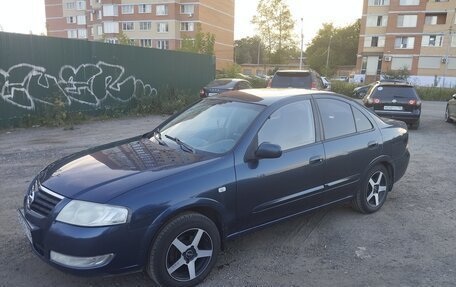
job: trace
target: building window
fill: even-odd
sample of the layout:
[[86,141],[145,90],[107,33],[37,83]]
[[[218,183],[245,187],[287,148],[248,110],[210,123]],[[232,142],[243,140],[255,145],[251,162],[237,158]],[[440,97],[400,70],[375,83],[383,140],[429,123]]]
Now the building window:
[[99,36],[103,35],[103,28],[100,24],[100,26],[97,26],[97,33]]
[[397,27],[406,27],[404,28],[411,27],[416,27],[417,23],[417,15],[398,15],[397,22]]
[[106,40],[105,38],[105,43],[116,44],[118,43],[118,39],[116,38],[107,38]]
[[152,47],[152,40],[150,39],[140,39],[140,46],[143,47]]
[[148,4],[139,4],[138,7],[138,13],[151,13],[152,9],[152,5]]
[[76,17],[74,16],[68,16],[67,18],[67,22],[68,24],[72,24],[76,23]]
[[86,8],[86,1],[76,1],[76,9],[79,10],[85,10]]
[[428,25],[442,25],[446,24],[447,13],[440,13],[436,14],[426,14],[425,19],[425,24]]
[[420,58],[419,56],[418,68],[429,69],[439,69],[441,65],[441,62],[442,58],[440,57],[431,57],[421,56]]
[[77,17],[77,24],[80,25],[86,25],[86,16],[84,15],[80,15],[78,16]]
[[369,0],[368,5],[369,6],[388,6],[390,3],[390,1],[388,0]]
[[125,31],[130,31],[134,30],[134,22],[123,22],[122,25],[122,30]]
[[135,39],[128,39],[128,43],[129,45],[134,46],[135,44]]
[[388,16],[384,15],[374,15],[372,16],[367,16],[367,27],[385,27],[387,26]]
[[149,30],[151,30],[152,24],[151,22],[141,22],[139,23],[140,29],[140,30],[144,31]]
[[94,11],[89,13],[90,17],[90,21],[93,22],[94,20],[94,16],[93,15],[95,12]]
[[95,29],[96,28],[92,27],[90,29],[90,35],[93,36],[95,35]]
[[121,13],[124,14],[133,14],[134,12],[134,5],[122,5],[121,8]]
[[162,5],[157,5],[156,8],[156,15],[160,16],[163,15],[168,15],[168,6],[164,4]]
[[78,38],[82,39],[86,39],[87,37],[87,30],[85,29],[78,29]]
[[447,2],[450,0],[434,0],[434,2]]
[[365,36],[364,47],[384,47],[385,45],[385,36],[367,36],[366,38]]
[[160,33],[167,33],[168,31],[168,23],[164,22],[162,22],[157,24],[157,32]]
[[442,47],[443,43],[443,35],[423,35],[422,42],[422,46],[425,47]]
[[118,6],[116,5],[103,5],[103,15],[106,17],[118,16]]
[[119,24],[116,22],[105,22],[104,21],[103,26],[104,33],[119,33]]
[[411,70],[413,59],[412,57],[393,57],[391,64],[391,69],[394,70],[399,70],[404,69]]
[[363,57],[362,60],[361,69],[360,73],[362,74],[366,74],[367,66],[367,57]]
[[418,5],[420,4],[420,0],[400,0],[400,5],[403,6],[407,6]]
[[75,29],[73,30],[67,30],[67,34],[68,38],[77,38],[77,30]]
[[75,2],[69,2],[65,3],[65,9],[70,9],[68,10],[72,9],[75,9],[76,5],[75,7]]
[[167,40],[158,40],[157,42],[157,46],[155,46],[159,49],[163,49],[165,50],[169,49],[169,41]]
[[180,7],[180,13],[183,14],[194,14],[194,4],[182,4]]
[[414,47],[414,45],[415,37],[397,37],[395,40],[395,48],[398,49],[413,49]]
[[181,22],[181,31],[194,31],[194,22]]
[[102,18],[102,14],[103,16],[102,10],[98,10],[97,17],[98,20],[101,20]]
[[452,35],[451,46],[452,47],[456,47],[456,35]]

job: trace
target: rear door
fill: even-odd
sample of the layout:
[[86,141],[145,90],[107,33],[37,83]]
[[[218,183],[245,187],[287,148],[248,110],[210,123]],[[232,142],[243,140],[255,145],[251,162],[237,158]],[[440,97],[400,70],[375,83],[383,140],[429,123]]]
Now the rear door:
[[352,196],[359,186],[362,176],[365,172],[371,161],[380,156],[382,149],[382,142],[381,135],[365,111],[342,100],[331,98],[326,98],[322,97],[316,99],[321,118],[324,136],[324,146],[326,157],[326,170],[325,174],[326,198],[327,203],[345,199]]

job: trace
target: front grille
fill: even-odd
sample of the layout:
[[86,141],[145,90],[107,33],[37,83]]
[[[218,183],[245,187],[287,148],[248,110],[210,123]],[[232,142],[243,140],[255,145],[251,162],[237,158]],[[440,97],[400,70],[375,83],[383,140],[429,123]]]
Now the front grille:
[[56,194],[49,190],[41,186],[34,192],[33,200],[30,205],[30,209],[35,212],[43,216],[48,216],[56,205],[63,199],[63,197],[57,194]]

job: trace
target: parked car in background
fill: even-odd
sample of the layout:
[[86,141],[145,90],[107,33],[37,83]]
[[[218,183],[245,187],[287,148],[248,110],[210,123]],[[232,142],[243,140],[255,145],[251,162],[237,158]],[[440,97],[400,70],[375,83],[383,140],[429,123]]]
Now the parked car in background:
[[321,78],[323,83],[325,87],[325,89],[323,90],[331,91],[332,89],[331,83],[327,78],[322,76]]
[[105,275],[145,270],[157,286],[193,286],[202,281],[215,265],[218,253],[224,241],[294,216],[336,203],[352,202],[354,209],[362,213],[372,213],[380,210],[393,186],[405,174],[409,161],[408,132],[404,123],[392,120],[384,121],[355,101],[339,95],[299,89],[254,89],[228,92],[201,100],[184,111],[171,117],[149,133],[97,147],[68,156],[49,165],[32,180],[23,201],[23,209],[18,210],[19,219],[35,254],[54,267],[78,275]]
[[361,99],[366,95],[369,90],[373,85],[371,84],[369,85],[361,86],[354,89],[353,92],[352,96],[355,98],[359,98]]
[[456,121],[456,94],[452,96],[452,97],[448,102],[446,107],[445,116],[445,120],[448,122],[452,122]]
[[406,122],[411,128],[415,129],[419,128],[421,111],[421,101],[413,85],[401,82],[376,82],[373,87],[369,90],[368,94],[363,98],[363,102],[366,107],[372,108],[374,112],[380,116],[400,120]]
[[251,89],[252,87],[249,81],[243,79],[227,78],[220,79],[216,79],[200,90],[200,98],[210,97],[218,94],[223,92],[235,90]]
[[278,70],[274,75],[267,87],[274,88],[299,88],[303,89],[324,90],[326,87],[323,82],[319,74],[312,70]]
[[347,76],[339,76],[331,78],[332,81],[340,81],[347,82],[349,81],[349,77]]

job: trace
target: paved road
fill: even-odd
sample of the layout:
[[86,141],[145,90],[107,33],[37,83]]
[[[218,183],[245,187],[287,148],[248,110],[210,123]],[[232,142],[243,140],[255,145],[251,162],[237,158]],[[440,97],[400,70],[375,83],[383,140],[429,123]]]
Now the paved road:
[[[456,281],[456,179],[454,175],[456,162],[456,125],[444,123],[443,118],[445,103],[437,102],[424,102],[423,107],[422,124],[419,130],[410,132],[411,161],[407,173],[401,181],[397,183],[381,211],[371,215],[362,215],[352,211],[348,205],[337,206],[302,216],[229,242],[227,248],[220,256],[215,269],[201,286],[454,286]],[[60,157],[88,147],[142,133],[157,125],[164,118],[151,117],[89,123],[82,125],[71,131],[52,128],[41,128],[0,132],[0,253],[0,286],[151,286],[151,282],[142,273],[111,278],[81,278],[62,273],[43,263],[33,254],[15,218],[15,209],[20,206],[24,192],[31,178],[47,164]]]

